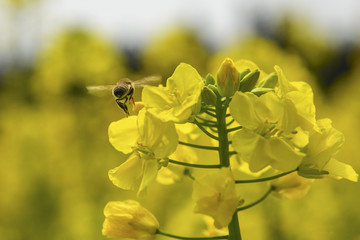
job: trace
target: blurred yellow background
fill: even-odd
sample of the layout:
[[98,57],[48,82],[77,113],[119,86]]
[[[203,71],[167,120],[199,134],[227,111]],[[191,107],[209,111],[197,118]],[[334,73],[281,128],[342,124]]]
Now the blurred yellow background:
[[[2,0],[0,4],[8,25],[5,30],[0,28],[0,35],[6,32],[9,46],[0,41],[0,96],[0,239],[12,240],[59,239],[106,239],[101,234],[104,206],[108,201],[115,200],[135,199],[137,194],[118,189],[108,180],[107,171],[118,165],[125,157],[109,145],[107,133],[108,124],[125,116],[110,95],[102,97],[91,96],[86,93],[85,85],[113,84],[123,77],[135,79],[151,75],[161,75],[164,80],[171,75],[177,64],[182,61],[193,65],[203,77],[207,72],[214,72],[225,56],[235,60],[243,58],[254,61],[263,70],[270,72],[275,64],[280,65],[290,80],[308,82],[314,89],[318,118],[328,117],[332,119],[334,127],[345,133],[346,143],[336,158],[353,166],[360,173],[360,96],[360,39],[353,38],[346,43],[331,37],[337,33],[314,28],[313,23],[293,16],[287,12],[270,22],[264,22],[262,18],[250,18],[254,23],[251,34],[243,34],[240,28],[232,30],[236,33],[225,45],[214,47],[200,33],[207,26],[190,22],[162,27],[150,34],[148,39],[136,48],[121,45],[121,40],[117,41],[91,27],[91,22],[85,27],[80,24],[63,26],[50,34],[46,43],[38,48],[31,58],[22,47],[25,41],[20,38],[27,30],[21,27],[24,12],[38,10],[45,4],[55,4],[49,0],[18,1]],[[360,184],[341,180],[324,179],[315,181],[309,193],[305,198],[297,200],[278,199],[272,196],[260,205],[239,214],[241,231],[245,240],[282,239],[317,240],[339,239],[360,240]],[[176,234],[201,236],[206,227],[201,216],[191,213],[194,206],[191,200],[191,179],[167,187],[156,183],[151,186],[146,197],[138,200],[158,217],[162,230]],[[267,188],[262,184],[239,187],[239,191],[245,199],[257,199]],[[139,91],[135,97],[139,99]]]

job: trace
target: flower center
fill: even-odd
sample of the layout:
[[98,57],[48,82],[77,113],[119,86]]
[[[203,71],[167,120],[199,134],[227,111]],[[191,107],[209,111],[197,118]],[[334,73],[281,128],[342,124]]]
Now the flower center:
[[261,127],[260,126],[256,132],[260,135],[266,138],[275,137],[280,137],[284,131],[276,127],[278,122],[276,122],[270,123],[266,121]]

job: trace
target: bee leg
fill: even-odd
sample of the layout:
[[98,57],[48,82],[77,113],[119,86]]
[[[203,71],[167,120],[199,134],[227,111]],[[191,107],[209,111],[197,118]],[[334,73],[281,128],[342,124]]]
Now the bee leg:
[[134,91],[131,91],[126,98],[126,101],[129,101],[131,98],[133,105],[135,105],[135,101],[133,97],[133,95]]
[[131,99],[132,101],[134,106],[135,106],[135,102],[133,97],[131,95]]
[[132,102],[135,107],[135,101],[132,95],[134,95],[132,93],[130,94],[125,98],[125,102],[123,103],[125,103],[131,99]]
[[126,102],[127,101],[123,102],[119,99],[116,99],[116,102],[120,108],[124,111],[127,117],[129,116],[129,112],[127,106],[126,107]]

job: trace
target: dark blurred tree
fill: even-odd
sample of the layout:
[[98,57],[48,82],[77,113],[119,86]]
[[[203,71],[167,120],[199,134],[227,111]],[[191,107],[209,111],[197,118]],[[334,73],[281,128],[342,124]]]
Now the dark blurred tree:
[[325,90],[340,76],[351,68],[347,59],[349,52],[349,45],[339,43],[328,33],[322,29],[316,29],[310,22],[298,20],[292,17],[286,16],[279,21],[273,33],[267,34],[279,43],[286,51],[295,53],[302,57],[306,63],[307,68],[315,75],[317,80],[324,90]]

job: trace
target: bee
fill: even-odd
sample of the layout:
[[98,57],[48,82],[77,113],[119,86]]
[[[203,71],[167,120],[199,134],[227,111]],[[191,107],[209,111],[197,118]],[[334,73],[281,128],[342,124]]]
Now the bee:
[[134,81],[129,80],[131,79],[122,79],[118,81],[116,85],[92,86],[87,86],[87,91],[91,94],[99,95],[100,92],[108,92],[111,90],[112,95],[113,95],[118,106],[125,112],[126,116],[130,114],[127,105],[131,101],[135,106],[135,102],[133,96],[136,87],[143,87],[147,85],[154,85],[154,84],[158,85],[161,80],[161,76],[152,76],[148,77]]

